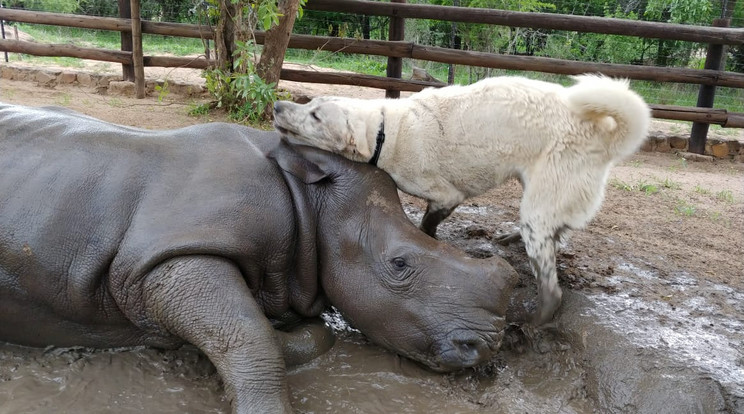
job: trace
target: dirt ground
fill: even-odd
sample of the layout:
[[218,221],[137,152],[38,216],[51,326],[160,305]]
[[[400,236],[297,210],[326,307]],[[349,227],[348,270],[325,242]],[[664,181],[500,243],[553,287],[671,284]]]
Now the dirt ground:
[[[573,232],[561,247],[558,257],[560,285],[589,298],[596,305],[593,316],[639,349],[653,349],[719,383],[727,399],[719,412],[737,412],[744,407],[744,196],[744,164],[731,161],[691,162],[670,153],[639,153],[613,168],[603,207],[586,229]],[[507,348],[486,386],[475,381],[428,374],[379,350],[361,345],[365,340],[352,336],[325,361],[345,365],[344,358],[353,353],[372,354],[366,361],[396,365],[395,374],[416,372],[415,391],[402,386],[399,401],[390,403],[388,394],[375,394],[376,387],[401,387],[400,379],[388,383],[373,365],[354,368],[356,373],[334,378],[321,364],[297,370],[330,377],[325,393],[336,395],[350,386],[368,390],[351,402],[317,401],[313,412],[544,412],[538,382],[564,384],[554,389],[559,395],[543,400],[547,407],[560,401],[554,412],[595,412],[596,396],[588,396],[582,370],[573,370],[580,357],[555,362],[523,349]],[[122,96],[101,95],[77,86],[40,87],[32,83],[0,80],[0,102],[28,105],[60,105],[112,122],[144,128],[173,128],[199,123],[225,120],[224,115],[188,116],[188,110],[207,98],[184,99],[172,94],[159,101],[156,96],[140,100]],[[492,240],[497,235],[517,229],[521,188],[517,182],[510,182],[482,196],[468,200],[441,226],[441,238],[479,257],[502,256],[517,269],[527,290],[533,285],[522,243],[503,247]],[[207,377],[195,400],[207,407],[189,405],[188,412],[224,412],[226,405],[217,396],[220,388],[208,363],[193,350],[173,357],[148,350],[130,358],[150,366],[132,380],[158,372],[186,370],[178,364],[193,362],[198,372],[185,375],[192,386]],[[382,91],[362,88],[283,82],[279,85],[295,95],[316,96],[326,94],[382,98]],[[296,405],[311,404],[320,398],[317,383],[301,376],[290,377]],[[34,360],[40,366],[51,366],[61,356],[0,347],[0,361]],[[25,406],[18,396],[2,412],[50,412],[55,400]],[[9,380],[14,376],[0,372],[0,400],[30,385]],[[403,206],[413,221],[420,220],[425,203],[402,193]],[[513,398],[495,404],[496,386],[532,397],[532,403]],[[689,125],[654,121],[653,131],[684,131]],[[139,391],[146,395],[152,385],[144,384],[125,397],[134,402]],[[522,364],[548,369],[548,374],[527,373]],[[167,76],[181,76],[199,83],[198,72],[181,75],[170,71]],[[81,357],[72,350],[62,356],[70,364]],[[370,404],[368,409],[345,406],[353,402]],[[59,412],[73,412],[81,407],[73,404]],[[111,355],[95,354],[86,358],[111,359]],[[518,349],[522,363],[509,358]],[[741,136],[741,131],[722,131],[728,136]],[[117,412],[118,405],[108,402],[109,412]],[[412,406],[404,398],[419,398]],[[163,72],[148,75],[163,78]]]

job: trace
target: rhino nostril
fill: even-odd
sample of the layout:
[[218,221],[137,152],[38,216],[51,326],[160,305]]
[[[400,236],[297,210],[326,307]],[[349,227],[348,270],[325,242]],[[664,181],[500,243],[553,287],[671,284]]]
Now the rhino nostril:
[[276,103],[275,101],[273,108],[274,108],[274,112],[277,113],[281,112],[281,106],[279,101],[277,101]]
[[487,348],[483,340],[479,338],[456,338],[451,341],[454,347],[458,352],[462,358],[467,359],[477,359],[480,355],[483,349]]

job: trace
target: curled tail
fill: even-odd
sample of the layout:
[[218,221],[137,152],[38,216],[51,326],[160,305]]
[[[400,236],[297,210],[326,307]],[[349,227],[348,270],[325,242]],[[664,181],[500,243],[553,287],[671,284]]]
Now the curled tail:
[[637,151],[647,137],[651,116],[650,108],[640,96],[629,89],[629,81],[625,79],[614,79],[601,75],[581,75],[573,77],[578,82],[566,90],[567,101],[572,110],[584,119],[594,121],[602,130],[607,131],[604,135],[609,151],[619,158],[625,157]]

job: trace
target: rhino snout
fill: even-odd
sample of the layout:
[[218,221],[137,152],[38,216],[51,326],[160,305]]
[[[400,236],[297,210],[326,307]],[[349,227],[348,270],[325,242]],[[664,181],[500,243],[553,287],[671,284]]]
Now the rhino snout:
[[446,341],[445,349],[441,353],[437,365],[435,369],[443,372],[456,370],[475,366],[490,359],[500,347],[501,340],[503,337],[503,331],[484,336],[475,332],[454,332]]

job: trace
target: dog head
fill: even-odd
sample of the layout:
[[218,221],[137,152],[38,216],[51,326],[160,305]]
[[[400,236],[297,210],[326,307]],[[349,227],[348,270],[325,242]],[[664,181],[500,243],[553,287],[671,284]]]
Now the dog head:
[[318,97],[305,104],[297,104],[286,101],[277,101],[274,106],[274,126],[282,134],[297,141],[339,154],[354,160],[365,161],[371,158],[371,150],[367,139],[369,111],[364,110],[364,100],[336,97]]

